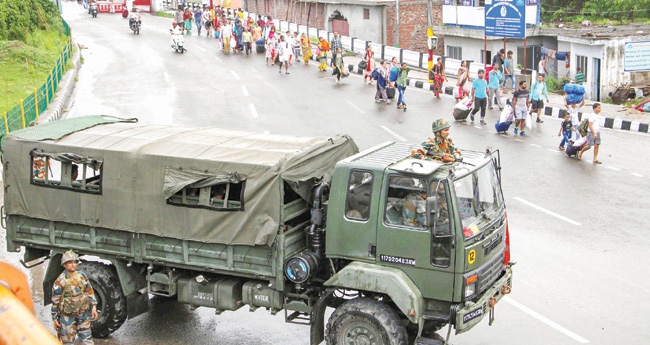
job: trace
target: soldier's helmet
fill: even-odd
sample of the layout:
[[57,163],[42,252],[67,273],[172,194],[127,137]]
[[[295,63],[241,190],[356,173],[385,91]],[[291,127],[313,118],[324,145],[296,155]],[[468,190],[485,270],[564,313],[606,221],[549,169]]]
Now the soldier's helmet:
[[69,250],[62,255],[61,264],[63,267],[67,262],[72,261],[78,262],[79,261],[79,257],[78,256],[73,250]]
[[442,130],[446,128],[450,128],[450,125],[446,120],[442,119],[436,119],[432,124],[432,129],[433,133],[435,133]]

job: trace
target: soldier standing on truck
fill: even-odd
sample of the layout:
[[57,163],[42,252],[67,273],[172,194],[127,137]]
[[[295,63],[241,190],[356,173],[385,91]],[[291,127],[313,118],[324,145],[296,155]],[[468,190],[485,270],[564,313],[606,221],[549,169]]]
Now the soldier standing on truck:
[[97,302],[94,295],[94,291],[85,273],[76,271],[77,264],[79,260],[77,255],[71,250],[63,254],[61,263],[65,270],[58,277],[54,283],[52,293],[52,307],[51,312],[58,339],[65,345],[70,345],[74,344],[77,333],[83,345],[89,345],[93,344],[90,323],[91,316],[94,322],[98,316],[96,309]]
[[460,159],[460,152],[455,147],[452,140],[449,137],[449,132],[450,124],[443,119],[438,119],[433,122],[432,126],[432,130],[434,134],[434,138],[429,138],[421,144],[421,147],[412,151],[412,157],[414,158],[426,160],[436,160],[446,162],[454,162]]

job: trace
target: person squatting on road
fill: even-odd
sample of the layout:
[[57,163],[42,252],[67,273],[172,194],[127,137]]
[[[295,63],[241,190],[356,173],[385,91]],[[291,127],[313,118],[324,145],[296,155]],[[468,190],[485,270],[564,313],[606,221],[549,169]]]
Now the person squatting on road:
[[474,108],[470,115],[471,121],[474,121],[474,116],[480,109],[481,113],[480,118],[480,123],[484,125],[487,123],[484,121],[486,109],[487,100],[490,95],[489,91],[487,89],[488,84],[484,78],[485,72],[482,68],[478,72],[478,79],[474,80],[472,87],[472,103],[474,104]]
[[412,151],[411,155],[413,158],[425,160],[435,160],[445,162],[454,162],[460,159],[461,154],[455,147],[451,138],[449,139],[450,125],[445,119],[437,119],[432,124],[432,130],[434,134],[434,138],[429,138],[421,144],[421,147]]
[[52,302],[51,313],[58,338],[64,345],[73,345],[75,342],[75,337],[78,335],[83,345],[93,344],[91,330],[90,317],[94,321],[98,316],[96,308],[97,302],[95,298],[93,289],[85,273],[77,271],[78,256],[71,250],[63,254],[61,261],[64,270],[58,277],[53,285],[52,292]]
[[541,120],[541,112],[544,107],[544,103],[542,97],[543,95],[546,99],[546,102],[549,102],[547,87],[546,83],[544,81],[544,74],[538,74],[537,79],[532,85],[530,91],[529,98],[531,102],[532,106],[532,111],[537,113],[537,123],[543,123],[543,120]]
[[593,109],[593,113],[589,115],[588,121],[587,142],[585,147],[578,153],[577,158],[579,160],[581,159],[583,154],[587,151],[593,146],[594,148],[594,153],[593,164],[602,164],[602,162],[597,159],[600,143],[601,145],[600,122],[600,116],[598,115],[601,111],[601,105],[598,103],[594,103],[592,107]]
[[[391,101],[388,98],[386,90],[388,80],[388,76],[387,65],[385,59],[378,68],[379,73],[377,79],[377,90],[375,96],[375,100],[378,104],[380,101],[380,96],[386,104],[390,104]],[[372,75],[371,78],[372,81]],[[365,84],[365,79],[364,82]]]
[[515,123],[514,134],[517,135],[518,133],[518,129],[520,129],[520,135],[525,136],[524,128],[525,128],[528,109],[530,105],[529,96],[529,92],[527,89],[527,81],[522,81],[519,83],[520,87],[513,95],[512,102],[513,111],[515,118]]
[[499,68],[498,62],[495,62],[492,69],[489,74],[489,81],[488,86],[490,98],[489,96],[488,101],[488,109],[493,110],[492,103],[493,99],[496,98],[495,104],[498,104],[499,110],[503,110],[504,106],[501,99],[500,88],[500,81],[502,77],[502,74]]
[[398,76],[396,82],[397,87],[399,96],[398,97],[398,101],[397,108],[406,111],[407,108],[405,103],[404,96],[407,85],[407,80],[408,74],[411,70],[411,68],[408,68],[406,63],[402,63],[401,67],[398,71]]

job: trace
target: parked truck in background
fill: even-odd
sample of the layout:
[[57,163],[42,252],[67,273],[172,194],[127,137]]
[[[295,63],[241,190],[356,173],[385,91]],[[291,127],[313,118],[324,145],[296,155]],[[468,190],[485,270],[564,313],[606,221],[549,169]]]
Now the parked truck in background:
[[[147,311],[150,294],[172,298],[192,306],[215,308],[216,312],[264,308],[275,314],[284,310],[286,322],[310,325],[310,344],[408,344],[443,344],[433,333],[448,325],[458,333],[466,332],[488,315],[512,286],[508,225],[500,183],[500,163],[498,152],[462,152],[463,161],[452,163],[411,159],[411,145],[387,142],[361,152],[349,136],[307,138],[239,132],[214,128],[190,128],[139,124],[134,121],[101,116],[91,116],[48,123],[10,133],[1,142],[5,197],[3,213],[9,253],[23,250],[26,267],[49,261],[43,284],[46,305],[51,303],[51,285],[61,271],[60,258],[66,249],[98,257],[103,261],[83,261],[78,268],[88,274],[98,300],[99,319],[92,326],[94,337],[105,337],[119,328],[126,320]],[[336,308],[326,323],[325,308]]]

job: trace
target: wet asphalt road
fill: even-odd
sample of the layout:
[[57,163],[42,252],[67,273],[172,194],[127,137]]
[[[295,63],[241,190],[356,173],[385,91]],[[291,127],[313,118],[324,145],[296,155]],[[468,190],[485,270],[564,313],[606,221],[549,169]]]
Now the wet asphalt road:
[[[452,336],[451,344],[648,344],[650,278],[644,273],[649,242],[645,221],[649,213],[650,136],[603,129],[603,144],[599,158],[605,165],[593,166],[591,150],[580,163],[567,157],[557,149],[560,120],[546,118],[544,125],[534,125],[526,138],[497,135],[492,126],[452,123],[452,137],[458,147],[482,151],[487,145],[502,150],[503,189],[507,204],[515,275],[513,293],[496,307],[496,321],[491,328],[485,320],[466,335]],[[64,16],[71,26],[76,40],[83,47],[84,64],[80,71],[69,116],[103,114],[139,118],[141,122],[196,126],[218,126],[232,129],[308,136],[350,133],[362,150],[385,141],[419,142],[430,135],[430,123],[439,116],[451,121],[452,97],[434,100],[431,93],[410,87],[406,92],[407,113],[373,101],[374,87],[366,86],[355,75],[336,85],[329,73],[319,73],[315,65],[293,64],[290,75],[279,74],[276,67],[265,66],[263,56],[225,56],[218,52],[215,39],[186,35],[187,54],[175,54],[169,46],[170,19],[144,15],[141,36],[133,35],[120,15],[101,15],[94,20],[73,3],[66,3]],[[96,344],[308,344],[308,327],[285,324],[282,313],[272,317],[263,309],[251,314],[247,308],[218,316],[208,308],[194,310],[169,300],[152,299],[152,312],[131,320],[106,340],[96,340]],[[43,265],[29,273],[40,319],[50,328],[49,307],[41,307]],[[5,237],[0,240],[0,257],[18,265],[19,254],[6,254]],[[493,124],[499,112],[488,112],[488,122]]]

